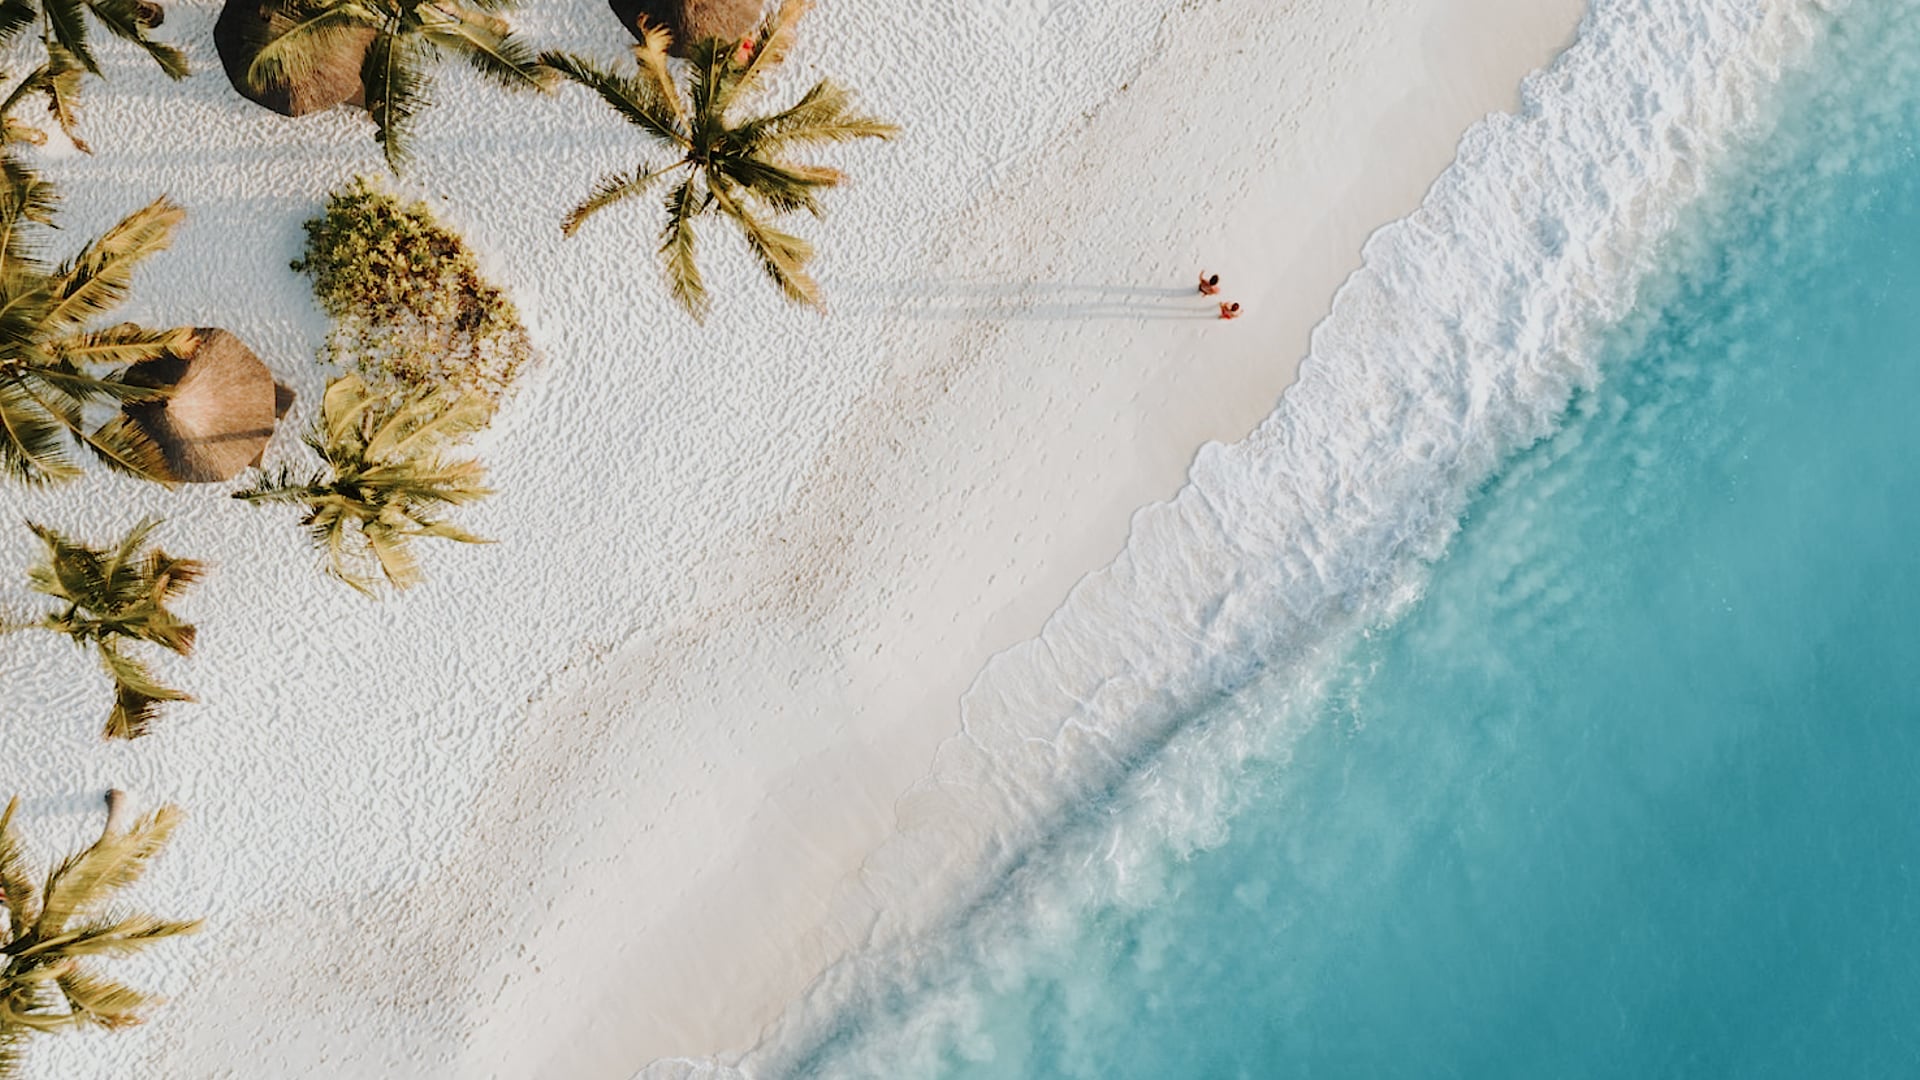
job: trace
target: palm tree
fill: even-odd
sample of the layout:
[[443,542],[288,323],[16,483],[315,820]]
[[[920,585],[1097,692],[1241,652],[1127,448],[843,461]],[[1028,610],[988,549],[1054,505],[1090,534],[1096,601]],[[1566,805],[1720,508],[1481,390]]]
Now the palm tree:
[[186,57],[179,49],[153,39],[149,32],[161,23],[164,12],[158,4],[139,0],[0,0],[0,47],[9,47],[31,28],[37,27],[45,59],[14,91],[15,96],[36,91],[46,95],[50,112],[78,149],[89,151],[87,146],[75,133],[75,101],[82,72],[102,75],[88,40],[88,14],[104,26],[109,32],[138,46],[172,79],[182,79],[190,73]]
[[45,560],[29,569],[30,588],[59,602],[58,608],[37,621],[7,628],[45,629],[68,637],[77,645],[94,647],[115,687],[115,703],[104,731],[107,738],[131,739],[145,734],[161,703],[192,700],[188,695],[159,684],[142,661],[125,651],[127,642],[144,641],[184,656],[192,651],[196,628],[180,620],[166,607],[204,575],[204,564],[145,547],[160,521],[151,518],[141,521],[113,549],[95,549],[79,544],[40,524],[28,524],[46,547]]
[[823,79],[784,111],[735,118],[735,104],[783,59],[791,44],[793,22],[810,6],[810,0],[786,0],[754,38],[737,43],[708,38],[688,50],[684,91],[674,81],[666,58],[670,40],[664,28],[647,27],[643,44],[636,46],[637,70],[632,74],[615,73],[573,56],[549,51],[541,62],[595,93],[654,142],[662,143],[676,159],[605,176],[562,224],[569,237],[594,213],[678,178],[667,195],[659,249],[673,297],[697,319],[704,317],[710,303],[695,258],[694,220],[712,212],[737,225],[763,269],[791,302],[820,306],[820,291],[805,269],[814,251],[807,241],[777,229],[761,217],[803,210],[821,216],[818,194],[845,179],[837,169],[789,162],[786,152],[804,145],[893,136],[896,126],[854,112],[850,91]]
[[[113,894],[140,879],[148,862],[163,849],[181,814],[168,805],[122,829],[113,812],[98,842],[60,862],[38,888],[12,820],[20,802],[15,796],[0,816],[0,894],[5,921],[0,930],[0,1080],[18,1076],[23,1042],[33,1034],[91,1026],[111,1030],[141,1023],[143,1010],[158,1002],[154,997],[98,975],[86,966],[90,958],[137,954],[155,942],[198,931],[201,922],[168,920],[106,907]],[[107,795],[110,810],[117,810],[125,795],[116,790]]]
[[497,13],[510,5],[511,0],[474,0],[471,7],[454,0],[289,0],[293,26],[264,46],[252,62],[246,77],[255,87],[281,87],[305,78],[323,65],[334,50],[355,46],[355,31],[374,30],[362,68],[363,97],[388,164],[397,174],[408,161],[407,137],[411,119],[424,103],[428,79],[427,60],[444,52],[464,59],[483,76],[509,89],[544,90],[550,78],[539,67],[533,53]]
[[442,450],[485,425],[492,412],[484,398],[445,391],[401,397],[373,392],[358,375],[335,378],[326,388],[320,420],[304,441],[323,459],[324,468],[302,479],[286,467],[233,497],[253,502],[292,503],[308,507],[302,522],[327,557],[329,571],[362,592],[373,595],[374,565],[394,588],[406,589],[422,578],[409,544],[413,538],[431,536],[472,544],[486,541],[438,518],[442,508],[470,503],[492,494],[481,482],[485,471],[476,460],[445,461]]
[[141,476],[163,475],[159,448],[130,424],[90,430],[84,416],[88,405],[149,399],[163,393],[90,372],[101,365],[124,365],[168,354],[186,346],[189,329],[150,330],[130,323],[88,329],[128,297],[135,268],[150,255],[165,248],[184,211],[164,197],[133,213],[58,267],[49,264],[30,241],[30,225],[50,226],[57,199],[50,185],[22,162],[0,154],[0,472],[31,484],[67,480],[80,472],[70,450],[75,440],[113,467]]

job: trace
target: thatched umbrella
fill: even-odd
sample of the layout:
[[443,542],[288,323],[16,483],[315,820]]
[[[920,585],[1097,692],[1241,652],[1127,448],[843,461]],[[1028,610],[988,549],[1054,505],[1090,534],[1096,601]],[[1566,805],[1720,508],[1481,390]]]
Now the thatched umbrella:
[[674,41],[670,50],[676,56],[684,56],[690,44],[712,37],[733,41],[747,37],[758,27],[765,9],[764,0],[609,0],[610,6],[621,22],[638,40],[641,36],[639,26],[641,21],[668,29]]
[[169,480],[192,483],[221,482],[257,463],[292,397],[277,387],[267,367],[237,337],[221,329],[197,328],[186,354],[145,361],[127,370],[126,381],[143,386],[172,388],[166,399],[130,403],[123,408],[126,418],[152,438],[163,453]]
[[214,26],[213,39],[231,84],[244,97],[283,115],[298,116],[346,103],[364,105],[362,69],[367,50],[376,35],[372,28],[356,27],[342,31],[344,44],[317,69],[298,81],[257,89],[251,86],[246,73],[262,49],[296,21],[289,0],[227,0]]

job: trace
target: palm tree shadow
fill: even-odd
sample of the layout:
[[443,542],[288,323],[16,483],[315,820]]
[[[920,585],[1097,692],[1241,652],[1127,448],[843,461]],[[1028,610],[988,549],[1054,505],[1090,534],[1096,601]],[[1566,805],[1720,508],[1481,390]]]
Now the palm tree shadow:
[[[34,817],[66,817],[79,818],[96,814],[101,822],[105,820],[105,788],[76,788],[44,794],[20,796],[21,810]],[[0,792],[0,808],[4,807],[5,799],[12,792]]]
[[848,308],[860,314],[892,314],[927,320],[1059,321],[1064,320],[1203,319],[1217,317],[1217,308],[1190,288],[1096,283],[1011,282],[922,280],[840,285],[839,294]]

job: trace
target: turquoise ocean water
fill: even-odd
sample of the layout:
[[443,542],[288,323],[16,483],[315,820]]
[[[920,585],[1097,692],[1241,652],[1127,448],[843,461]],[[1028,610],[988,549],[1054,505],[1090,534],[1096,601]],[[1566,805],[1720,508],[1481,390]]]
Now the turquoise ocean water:
[[951,1077],[1920,1076],[1920,368],[1920,13],[1909,4],[1856,3],[1776,94],[1776,126],[1737,155],[1672,232],[1632,315],[1604,334],[1599,384],[1577,396],[1553,436],[1517,455],[1480,494],[1416,604],[1346,647],[1302,706],[1296,689],[1258,680],[1190,720],[1197,743],[1219,717],[1261,717],[1295,732],[1231,769],[1232,811],[1194,843],[1169,843],[1128,869],[1129,882],[1076,888],[1097,860],[1065,856],[1023,870],[1054,900],[1084,892],[1099,901],[1008,918],[987,944],[949,950],[913,983],[853,1011],[801,1071],[818,1075]]

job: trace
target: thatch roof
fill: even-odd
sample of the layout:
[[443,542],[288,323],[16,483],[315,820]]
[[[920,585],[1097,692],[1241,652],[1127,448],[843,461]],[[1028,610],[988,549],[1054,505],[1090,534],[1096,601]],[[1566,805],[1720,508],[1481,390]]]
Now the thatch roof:
[[370,28],[356,28],[346,32],[348,43],[307,78],[287,85],[254,90],[245,75],[262,48],[293,24],[287,0],[227,0],[214,26],[213,39],[230,82],[242,96],[286,116],[299,116],[343,103],[362,104],[364,99],[361,73],[366,53],[376,33]]
[[751,35],[761,21],[765,7],[764,0],[609,0],[610,6],[623,25],[639,40],[639,20],[668,29],[673,38],[672,54],[682,56],[692,43],[711,37],[734,41]]
[[186,356],[171,356],[139,363],[127,371],[126,380],[137,385],[173,388],[169,397],[158,401],[129,403],[124,409],[127,418],[159,444],[170,480],[195,483],[226,481],[259,461],[284,409],[281,403],[281,391],[260,359],[235,336],[220,329],[198,328]]

